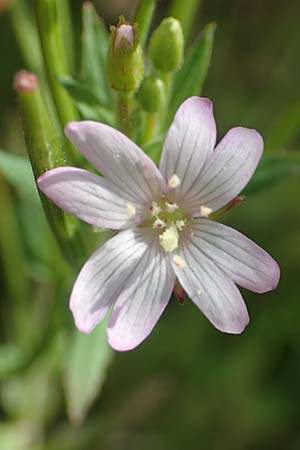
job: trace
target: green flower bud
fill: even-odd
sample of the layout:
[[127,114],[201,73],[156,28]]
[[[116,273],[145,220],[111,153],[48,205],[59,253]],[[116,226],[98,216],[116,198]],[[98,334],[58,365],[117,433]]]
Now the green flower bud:
[[170,17],[163,20],[156,30],[153,33],[150,42],[149,51],[149,55],[154,67],[161,72],[165,73],[172,72],[178,69],[182,63],[183,59],[184,45],[184,38],[182,28],[180,22],[174,18]]
[[117,91],[128,92],[135,92],[139,87],[144,75],[144,64],[141,46],[140,47],[136,25],[133,26],[125,22],[122,18],[117,27],[111,27],[111,37],[107,60],[107,64],[108,76],[111,87]]
[[[60,166],[69,165],[68,155],[57,132],[52,123],[39,85],[39,81],[35,74],[25,71],[21,71],[15,76],[14,87],[17,93],[22,117],[22,122],[24,134],[30,160],[34,173],[35,179],[48,170]],[[82,263],[83,249],[79,232],[80,225],[78,219],[69,215],[58,208],[47,198],[39,191],[44,210],[46,214],[48,221],[61,248],[64,256],[68,258],[69,262],[77,268]]]
[[138,94],[138,98],[143,109],[147,112],[153,114],[158,113],[161,109],[165,102],[165,87],[163,81],[159,77],[154,75],[150,75],[142,81],[141,87]]

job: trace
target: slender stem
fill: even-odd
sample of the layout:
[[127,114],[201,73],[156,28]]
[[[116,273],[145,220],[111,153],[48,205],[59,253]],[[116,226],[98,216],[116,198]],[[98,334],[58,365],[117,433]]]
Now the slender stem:
[[[38,80],[34,75],[27,72],[21,72],[16,76],[15,85],[21,109],[23,128],[29,156],[34,173],[36,179],[47,170],[68,164],[68,154],[51,121],[42,95],[39,86]],[[79,222],[76,218],[65,213],[54,205],[49,199],[42,195],[41,196],[42,203],[50,225],[63,253],[67,258],[71,264],[77,268],[81,264],[84,253],[80,233],[80,226]]]
[[17,0],[12,3],[9,12],[10,21],[12,26],[25,63],[28,68],[34,72],[40,75],[44,74],[43,60],[39,42],[38,33],[31,18],[29,8],[24,0]]
[[70,0],[61,0],[58,2],[59,12],[59,16],[61,19],[61,25],[62,41],[64,44],[65,56],[66,60],[66,64],[68,72],[73,73],[75,68],[75,60],[74,37],[74,33],[72,24],[72,20],[70,6]]
[[140,0],[138,5],[134,16],[133,23],[137,23],[138,25],[140,43],[143,49],[148,35],[152,20],[155,10],[157,0]]
[[131,138],[133,134],[134,120],[133,116],[134,112],[134,96],[132,92],[118,92],[118,106],[119,122],[119,126],[122,132]]
[[143,115],[145,116],[145,120],[143,132],[140,139],[141,145],[147,144],[148,143],[152,141],[155,135],[157,128],[158,120],[158,114],[154,114],[146,113]]
[[[69,76],[67,60],[66,56],[67,52],[63,39],[63,35],[62,31],[63,27],[61,15],[61,9],[59,6],[59,0],[37,0],[37,15],[39,32],[44,60],[47,72],[49,82],[62,127],[63,127],[69,122],[79,120],[79,115],[72,100],[66,91],[60,84],[58,80],[58,75]],[[78,153],[70,143],[68,143],[72,155],[74,159],[78,159]]]
[[197,12],[198,12],[201,6],[202,0],[184,0],[186,1],[178,0],[173,0],[169,11],[169,15],[179,20],[181,23],[186,41],[190,35],[197,16]]
[[170,95],[171,91],[173,74],[171,73],[161,73],[160,75],[165,87],[165,100],[163,104],[159,113],[160,132],[161,131],[163,131],[164,125],[163,127],[164,123],[167,113],[167,109],[169,102]]

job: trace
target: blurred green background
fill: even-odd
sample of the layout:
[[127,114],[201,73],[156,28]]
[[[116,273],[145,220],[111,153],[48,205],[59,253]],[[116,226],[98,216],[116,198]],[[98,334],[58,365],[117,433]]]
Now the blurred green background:
[[[0,335],[2,343],[0,350],[0,450],[220,450],[300,450],[300,292],[299,285],[300,263],[300,209],[299,205],[300,177],[295,173],[255,195],[228,215],[225,220],[262,246],[279,262],[283,273],[279,287],[275,292],[261,296],[243,291],[252,320],[242,336],[225,335],[215,330],[190,301],[181,306],[174,298],[150,338],[134,351],[116,354],[108,369],[100,394],[81,425],[73,418],[70,391],[81,387],[71,387],[68,369],[69,347],[66,336],[74,330],[68,310],[68,296],[72,285],[73,277],[60,259],[58,250],[43,218],[37,199],[32,200],[32,186],[26,185],[28,177],[0,176],[0,220],[1,268]],[[264,136],[267,153],[300,157],[300,58],[299,1],[255,0],[203,0],[194,28],[194,35],[198,34],[207,22],[216,21],[217,27],[213,57],[203,94],[214,101],[219,137],[229,128],[238,125],[256,128]],[[14,73],[25,67],[6,10],[0,14],[0,149],[24,155],[25,151],[15,96],[12,87]],[[130,17],[136,1],[95,1],[98,11],[108,24],[116,22],[120,14]],[[81,0],[71,2],[77,37],[79,41]],[[157,24],[168,10],[168,2],[160,1],[155,19]],[[73,370],[79,370],[84,362],[72,362]],[[85,348],[85,358],[97,350]],[[64,400],[64,391],[67,398],[67,409]]]

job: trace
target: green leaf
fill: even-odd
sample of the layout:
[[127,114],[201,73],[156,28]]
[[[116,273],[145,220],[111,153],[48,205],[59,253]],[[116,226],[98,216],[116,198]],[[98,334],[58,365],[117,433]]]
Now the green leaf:
[[104,382],[107,369],[113,357],[113,352],[107,343],[106,334],[106,330],[107,320],[103,320],[90,335],[84,334],[76,331],[72,336],[69,350],[69,354],[64,373],[64,381],[68,414],[73,423],[78,424],[82,422],[96,397],[97,397]]
[[261,192],[271,187],[281,181],[288,176],[296,173],[300,173],[300,157],[296,155],[268,155],[263,158],[252,179],[243,192],[243,195],[247,196]]
[[73,99],[83,119],[88,120],[93,120],[100,121],[112,126],[115,126],[115,118],[113,113],[108,109],[102,106],[101,105],[101,99],[98,93],[93,90],[91,86],[86,84],[86,82],[80,81],[75,80],[70,77],[64,77],[60,76],[59,81]]
[[0,151],[0,173],[6,180],[10,184],[16,189],[21,198],[25,198],[29,200],[40,207],[40,202],[34,180],[33,174],[29,160],[24,156],[1,150]]
[[187,55],[182,67],[174,76],[171,93],[170,102],[166,123],[166,127],[168,127],[179,105],[187,98],[194,95],[200,95],[204,83],[206,78],[210,63],[213,47],[213,42],[216,25],[215,23],[210,23],[204,28],[203,32],[196,43]]
[[92,91],[101,99],[101,102],[104,106],[109,107],[112,101],[111,92],[107,81],[106,72],[106,61],[109,36],[104,24],[97,14],[93,5],[89,2],[85,2],[83,5],[83,14],[82,18],[83,22],[82,45],[81,74],[81,80],[85,82],[85,84],[90,86]]

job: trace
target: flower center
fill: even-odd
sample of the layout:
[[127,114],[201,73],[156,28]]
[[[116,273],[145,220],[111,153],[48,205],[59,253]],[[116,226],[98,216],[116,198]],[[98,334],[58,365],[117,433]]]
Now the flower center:
[[152,203],[151,212],[151,223],[154,229],[160,230],[159,238],[160,244],[166,252],[171,252],[177,248],[181,231],[184,229],[186,222],[187,217],[185,212],[180,209],[176,203],[170,203],[166,201],[159,202],[161,203],[154,202]]

